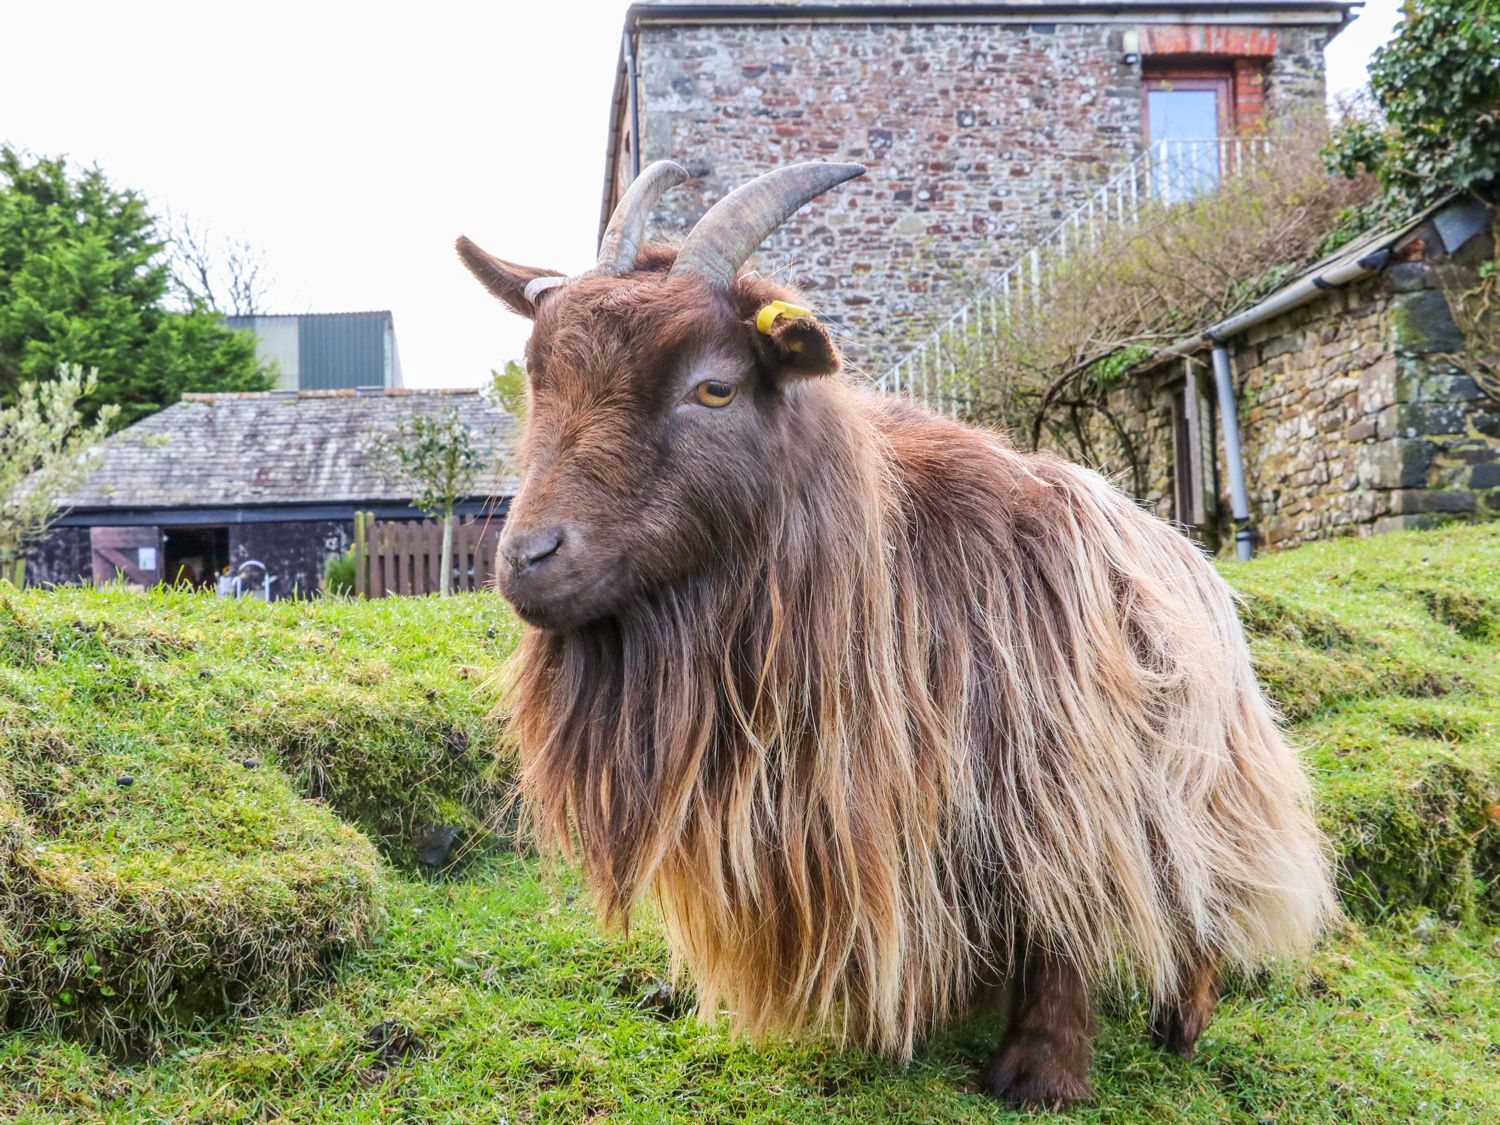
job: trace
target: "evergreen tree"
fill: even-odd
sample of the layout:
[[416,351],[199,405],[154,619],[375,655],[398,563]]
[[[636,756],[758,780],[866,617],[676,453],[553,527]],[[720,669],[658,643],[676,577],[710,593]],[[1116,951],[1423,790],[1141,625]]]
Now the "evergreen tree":
[[20,383],[52,380],[65,364],[98,369],[98,379],[87,404],[92,413],[105,403],[119,405],[118,424],[124,424],[176,402],[184,391],[261,390],[274,385],[274,374],[258,361],[252,336],[225,328],[217,313],[195,302],[182,312],[168,307],[173,285],[156,219],[139,193],[113,187],[98,167],[75,172],[62,159],[30,159],[11,147],[0,146],[0,405],[15,401]]

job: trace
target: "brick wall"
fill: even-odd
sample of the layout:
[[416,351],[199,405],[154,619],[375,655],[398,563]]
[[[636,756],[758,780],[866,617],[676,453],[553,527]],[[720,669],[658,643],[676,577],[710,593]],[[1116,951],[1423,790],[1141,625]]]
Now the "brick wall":
[[[946,25],[853,23],[836,25],[734,26],[644,26],[638,50],[643,163],[669,157],[683,161],[700,180],[668,195],[657,208],[662,234],[678,239],[712,201],[772,165],[805,159],[848,159],[866,163],[872,172],[802,212],[770,241],[759,263],[807,289],[822,309],[843,321],[847,359],[878,374],[911,340],[961,304],[972,283],[1005,267],[1103,183],[1113,167],[1139,154],[1142,138],[1141,66],[1188,57],[1165,53],[1131,65],[1122,62],[1124,25],[1063,23]],[[1247,114],[1263,96],[1268,108],[1322,98],[1324,28],[1161,28],[1163,52],[1181,47],[1251,52],[1253,58],[1235,92]],[[1180,44],[1165,37],[1179,32],[1195,38]],[[628,180],[627,157],[615,171]]]

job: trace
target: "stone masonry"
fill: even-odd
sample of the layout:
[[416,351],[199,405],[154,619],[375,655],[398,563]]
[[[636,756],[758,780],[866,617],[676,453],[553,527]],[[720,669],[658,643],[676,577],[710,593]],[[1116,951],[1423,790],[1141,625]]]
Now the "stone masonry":
[[[1080,13],[1064,22],[1025,22],[1020,19],[941,23],[851,18],[846,22],[643,22],[636,33],[642,162],[671,157],[685,163],[696,179],[665,197],[656,210],[662,234],[679,239],[704,210],[730,189],[777,164],[810,159],[854,160],[871,171],[800,213],[767,244],[758,264],[804,289],[842,328],[841,343],[851,365],[877,375],[916,337],[961,304],[969,288],[1010,264],[1144,148],[1143,67],[1215,65],[1233,73],[1239,127],[1255,128],[1264,104],[1271,111],[1323,100],[1323,47],[1338,23],[1296,27],[1283,12],[1272,26],[1193,24],[1183,7],[1142,12],[1140,25]],[[608,172],[616,193],[629,181],[629,153],[621,152]],[[1143,60],[1126,63],[1124,34],[1141,34]]]
[[[1464,371],[1454,358],[1474,346],[1454,323],[1439,271],[1449,263],[1431,226],[1408,238],[1398,260],[1386,270],[1262,324],[1231,342],[1251,524],[1259,546],[1278,548],[1336,535],[1367,534],[1458,519],[1500,518],[1500,398]],[[1111,390],[1105,402],[1128,439],[1131,457],[1111,426],[1097,417],[1089,425],[1092,459],[1159,514],[1173,517],[1174,440],[1171,397],[1182,372],[1179,360],[1170,367],[1142,373]],[[1227,499],[1201,531],[1210,542],[1228,541]],[[1492,235],[1482,235],[1464,249],[1462,261],[1493,259]],[[1221,440],[1214,434],[1216,493],[1227,492]],[[1212,396],[1211,382],[1200,372],[1204,401]]]

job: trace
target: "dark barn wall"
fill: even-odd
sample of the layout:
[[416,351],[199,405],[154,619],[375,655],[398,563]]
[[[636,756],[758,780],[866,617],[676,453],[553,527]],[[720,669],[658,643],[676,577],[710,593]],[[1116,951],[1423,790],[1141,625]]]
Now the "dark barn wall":
[[230,526],[230,565],[237,567],[246,560],[254,559],[264,564],[275,579],[272,589],[273,599],[316,596],[326,561],[351,548],[353,541],[353,521],[324,520],[253,523]]
[[25,581],[30,585],[92,584],[92,564],[90,542],[90,529],[86,527],[54,527],[43,539],[27,550]]

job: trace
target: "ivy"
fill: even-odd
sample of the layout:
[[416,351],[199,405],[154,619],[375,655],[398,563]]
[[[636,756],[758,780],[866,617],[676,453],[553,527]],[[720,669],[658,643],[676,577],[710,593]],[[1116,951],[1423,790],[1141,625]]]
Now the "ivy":
[[1403,20],[1392,40],[1376,52],[1370,66],[1370,91],[1377,113],[1370,119],[1349,121],[1339,129],[1326,152],[1331,168],[1350,178],[1367,171],[1375,176],[1383,189],[1387,210],[1411,210],[1448,191],[1478,188],[1500,180],[1500,0],[1406,0]]

